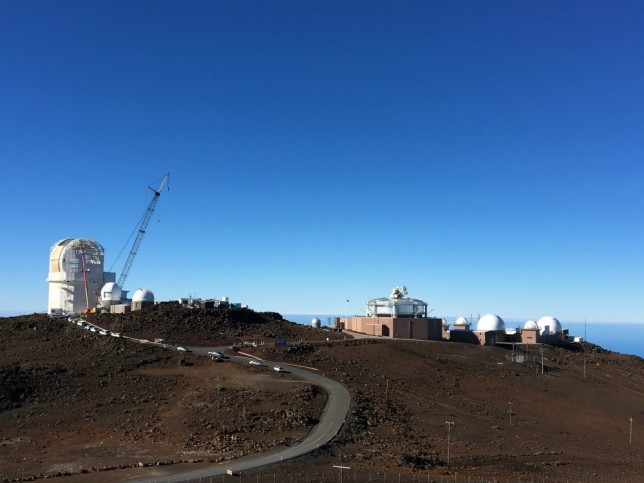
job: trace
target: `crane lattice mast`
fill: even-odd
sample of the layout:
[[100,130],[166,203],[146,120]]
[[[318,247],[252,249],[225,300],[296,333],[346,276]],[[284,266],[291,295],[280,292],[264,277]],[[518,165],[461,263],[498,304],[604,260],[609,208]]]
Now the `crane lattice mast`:
[[145,213],[134,242],[119,279],[117,283],[121,287],[123,287],[139,248],[153,214],[162,190],[168,180],[170,173],[167,172],[157,190],[149,186],[147,188],[154,192],[153,197],[148,206]]

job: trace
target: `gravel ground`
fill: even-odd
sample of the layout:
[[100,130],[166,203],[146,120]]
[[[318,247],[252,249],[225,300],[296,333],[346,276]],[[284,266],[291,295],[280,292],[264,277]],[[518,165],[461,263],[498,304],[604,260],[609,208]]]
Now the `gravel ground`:
[[[539,350],[532,346],[523,363],[511,362],[511,350],[452,343],[372,339],[346,340],[346,335],[326,332],[281,320],[280,314],[259,314],[249,310],[191,310],[164,303],[138,313],[87,317],[98,325],[138,337],[188,345],[210,346],[255,341],[259,346],[243,349],[266,359],[311,366],[346,385],[352,394],[352,407],[346,425],[336,439],[313,454],[251,473],[258,481],[267,474],[280,481],[321,481],[336,464],[349,465],[356,481],[387,474],[410,478],[472,477],[485,480],[638,481],[644,472],[644,432],[637,427],[644,418],[644,359],[607,352],[596,346],[545,347],[543,375]],[[35,315],[0,319],[0,477],[5,482],[57,476],[66,481],[112,481],[144,476],[148,466],[170,465],[196,467],[207,462],[223,461],[298,441],[317,422],[326,397],[320,389],[269,370],[226,362],[216,363],[189,353],[187,366],[180,366],[178,352],[93,334],[66,321]],[[450,462],[447,466],[447,420],[455,423],[450,429]],[[286,346],[274,346],[275,337],[289,340]],[[631,416],[635,427],[629,444]]]

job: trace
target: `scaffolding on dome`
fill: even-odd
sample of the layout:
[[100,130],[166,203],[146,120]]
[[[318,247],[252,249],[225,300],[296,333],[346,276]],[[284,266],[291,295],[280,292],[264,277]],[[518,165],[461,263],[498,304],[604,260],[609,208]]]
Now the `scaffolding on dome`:
[[395,287],[392,291],[390,297],[383,297],[369,300],[366,307],[366,317],[387,317],[426,318],[428,304],[422,300],[411,298],[405,298],[407,291],[406,287]]

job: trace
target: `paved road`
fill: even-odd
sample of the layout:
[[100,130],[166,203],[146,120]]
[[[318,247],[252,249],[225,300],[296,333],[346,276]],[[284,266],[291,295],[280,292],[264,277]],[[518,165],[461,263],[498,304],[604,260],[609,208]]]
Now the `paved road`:
[[[229,470],[237,473],[296,457],[312,451],[331,440],[339,431],[344,423],[349,409],[350,401],[350,394],[344,386],[311,370],[282,363],[275,363],[263,361],[270,369],[275,365],[280,365],[292,375],[299,379],[309,381],[324,388],[327,394],[327,401],[318,423],[304,440],[292,447],[286,447],[253,457],[244,457],[243,461],[220,463],[207,468],[186,472],[135,480],[139,482],[171,483],[222,475]],[[208,351],[217,350],[221,352],[224,348],[216,348],[191,348],[195,353],[206,355]],[[234,362],[248,364],[249,358],[231,355],[230,360]],[[163,469],[168,470],[168,466]]]

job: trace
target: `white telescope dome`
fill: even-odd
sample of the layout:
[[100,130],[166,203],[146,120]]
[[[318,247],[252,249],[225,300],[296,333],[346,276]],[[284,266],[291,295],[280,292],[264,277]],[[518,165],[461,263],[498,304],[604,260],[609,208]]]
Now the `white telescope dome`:
[[542,335],[547,334],[554,334],[562,332],[562,327],[560,323],[557,318],[550,316],[543,316],[536,322],[539,328]]
[[112,282],[108,282],[102,287],[101,292],[101,300],[103,308],[109,309],[112,305],[119,304],[122,296],[122,291],[118,284]]
[[154,296],[153,292],[148,289],[139,288],[135,292],[132,297],[132,302],[154,302]]
[[502,318],[494,314],[486,314],[479,319],[477,326],[477,331],[496,331],[505,330],[505,324]]
[[539,328],[537,323],[533,320],[527,320],[524,325],[524,329],[537,329]]

